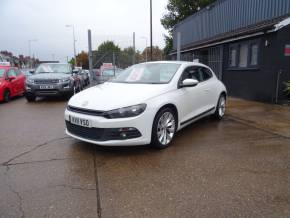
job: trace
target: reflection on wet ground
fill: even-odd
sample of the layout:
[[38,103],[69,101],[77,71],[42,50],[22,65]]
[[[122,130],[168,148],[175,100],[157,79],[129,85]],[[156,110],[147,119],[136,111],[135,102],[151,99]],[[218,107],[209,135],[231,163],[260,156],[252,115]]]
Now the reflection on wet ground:
[[[1,122],[0,141],[0,197],[5,200],[0,201],[0,217],[170,217],[261,217],[290,217],[290,167],[289,108],[278,108],[274,106],[231,99],[229,106],[229,111],[225,119],[220,122],[209,119],[204,119],[186,128],[177,134],[172,146],[164,150],[157,150],[148,146],[134,147],[101,147],[75,140],[64,134],[63,113],[67,103],[64,99],[42,99],[32,104],[26,102],[22,97],[9,103],[0,105]],[[268,118],[267,123],[261,118]]]

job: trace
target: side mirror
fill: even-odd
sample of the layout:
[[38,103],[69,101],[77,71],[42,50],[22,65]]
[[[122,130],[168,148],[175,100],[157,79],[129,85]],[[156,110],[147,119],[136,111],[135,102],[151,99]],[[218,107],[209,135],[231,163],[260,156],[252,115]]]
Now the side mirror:
[[34,74],[36,72],[33,70],[28,71],[32,74]]
[[10,76],[8,77],[9,81],[12,81],[16,79],[16,77],[14,76]]
[[182,87],[193,87],[198,85],[199,81],[194,79],[186,79],[184,80],[183,80],[181,85],[179,86]]

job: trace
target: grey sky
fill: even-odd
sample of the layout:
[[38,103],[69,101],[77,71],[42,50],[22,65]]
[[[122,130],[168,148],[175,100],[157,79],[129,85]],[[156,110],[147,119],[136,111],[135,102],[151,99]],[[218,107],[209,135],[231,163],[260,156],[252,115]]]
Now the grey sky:
[[[132,43],[132,35],[135,30],[136,34],[136,46],[139,51],[145,49],[145,39],[140,38],[144,36],[148,38],[148,46],[149,44],[149,0],[0,0],[0,15],[1,19],[0,50],[9,50],[16,54],[21,54],[28,55],[28,39],[37,39],[37,42],[32,43],[32,52],[39,58],[43,60],[52,59],[52,53],[59,60],[64,61],[67,56],[73,56],[72,35],[72,29],[64,26],[67,24],[74,24],[75,28],[77,41],[76,46],[78,52],[82,50],[87,50],[87,29],[91,28],[93,36],[93,48],[97,48],[98,44],[105,40],[113,40],[122,47],[129,47]],[[164,46],[163,36],[166,32],[160,23],[160,19],[165,12],[165,7],[168,0],[153,0],[153,44],[162,47]]]

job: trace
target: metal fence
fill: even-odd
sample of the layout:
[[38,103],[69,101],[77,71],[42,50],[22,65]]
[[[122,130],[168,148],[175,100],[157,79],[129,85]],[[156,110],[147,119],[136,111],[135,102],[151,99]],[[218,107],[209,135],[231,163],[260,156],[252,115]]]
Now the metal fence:
[[[151,61],[149,54],[149,47],[148,49],[143,51],[142,53],[138,51],[134,52],[134,50],[130,48],[115,52],[105,52],[93,51],[92,56],[93,74],[93,78],[96,80],[102,80],[102,71],[105,69],[110,69],[114,70],[114,74],[115,76],[115,71],[119,71],[120,70],[125,69],[132,65],[142,63],[149,61]],[[165,56],[160,51],[157,53],[153,53],[153,61],[160,61],[165,59]]]

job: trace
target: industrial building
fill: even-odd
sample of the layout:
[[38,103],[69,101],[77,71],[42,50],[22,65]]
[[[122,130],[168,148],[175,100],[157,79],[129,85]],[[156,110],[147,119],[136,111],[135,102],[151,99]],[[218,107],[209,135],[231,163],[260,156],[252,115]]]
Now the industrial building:
[[280,103],[289,101],[290,97],[285,94],[285,82],[290,80],[290,0],[219,0],[214,3],[192,15],[176,25],[173,32],[173,43],[174,51],[170,54],[172,59],[176,59],[180,56],[181,60],[191,61],[195,59],[210,66],[214,70],[216,74],[225,84],[228,90],[229,95],[247,99],[275,103]]

